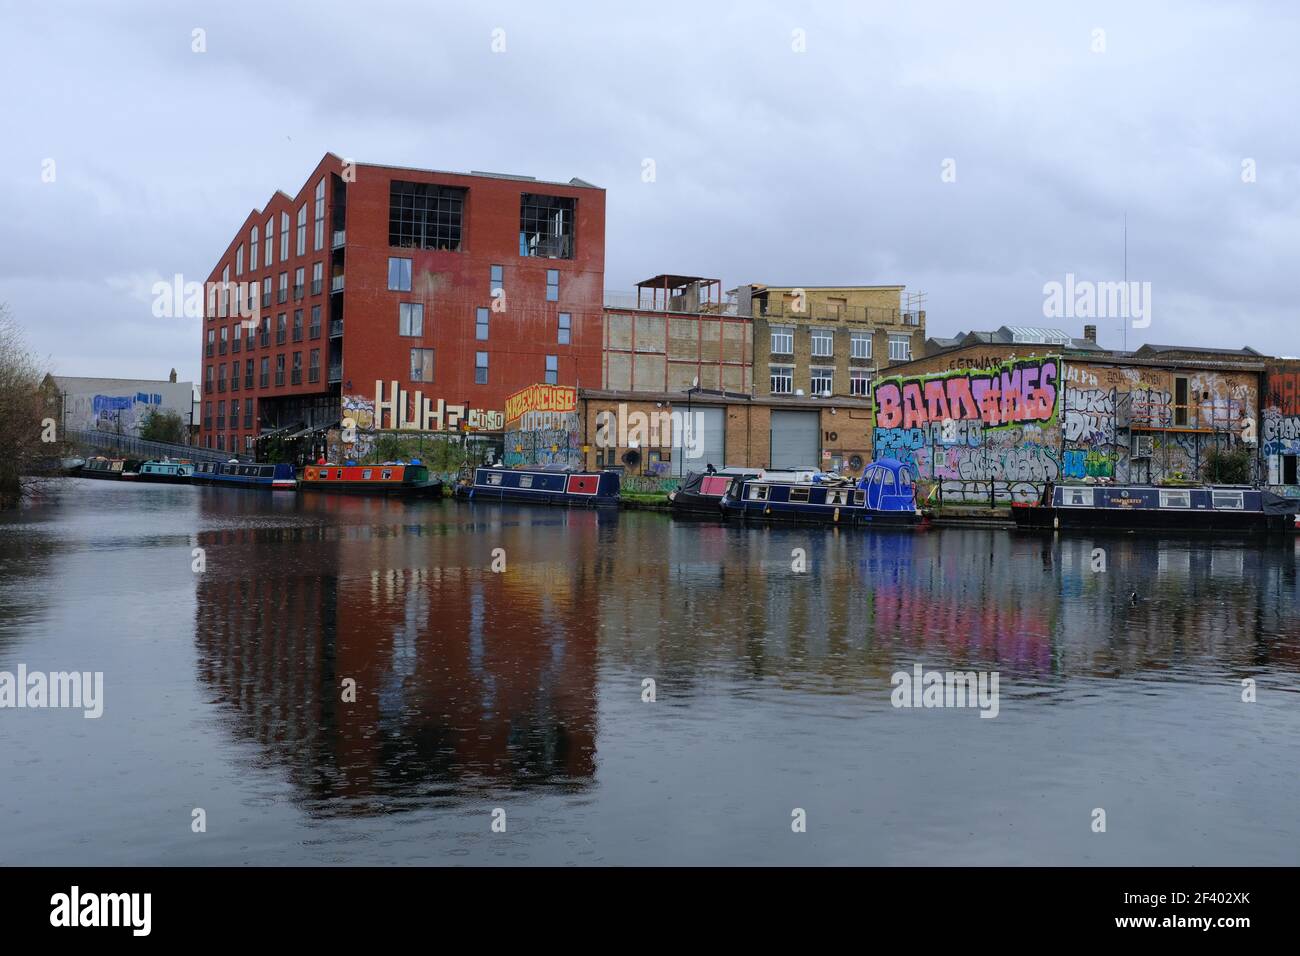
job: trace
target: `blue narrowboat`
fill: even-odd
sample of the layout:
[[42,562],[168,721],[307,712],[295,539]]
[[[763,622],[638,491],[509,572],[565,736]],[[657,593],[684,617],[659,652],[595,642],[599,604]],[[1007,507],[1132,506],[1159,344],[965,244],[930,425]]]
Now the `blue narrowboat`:
[[184,484],[191,483],[194,467],[193,463],[186,461],[175,461],[168,459],[144,461],[140,466],[135,480],[147,483],[161,483]]
[[194,466],[191,482],[198,484],[278,490],[296,490],[295,470],[291,464],[248,463],[231,461],[227,463],[201,462]]
[[611,471],[588,472],[561,466],[547,466],[531,469],[509,469],[502,467],[483,467],[474,469],[472,481],[456,488],[456,497],[474,501],[507,501],[575,507],[617,506],[619,502],[620,482],[619,473]]
[[857,483],[835,476],[819,475],[808,481],[786,481],[763,477],[732,482],[721,504],[725,515],[749,521],[808,523],[855,526],[908,527],[923,524],[924,518],[916,504],[914,479],[909,466],[894,459],[882,459],[868,465]]
[[1018,528],[1037,530],[1077,529],[1087,530],[1255,533],[1293,530],[1300,500],[1284,498],[1262,489],[1241,485],[1157,486],[1094,484],[1048,484],[1039,503],[1013,503],[1012,512]]

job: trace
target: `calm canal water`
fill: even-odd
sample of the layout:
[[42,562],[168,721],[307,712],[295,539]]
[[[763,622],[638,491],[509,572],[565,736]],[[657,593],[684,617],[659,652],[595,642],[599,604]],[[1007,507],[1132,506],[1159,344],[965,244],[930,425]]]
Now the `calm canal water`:
[[[514,506],[400,502],[63,480],[40,503],[0,518],[0,669],[103,671],[104,715],[95,721],[74,710],[0,710],[0,863],[119,864],[459,863],[588,864],[1300,864],[1300,588],[1297,541],[1241,545],[1131,537],[1050,539],[966,528],[883,534],[685,524],[655,513],[596,514]],[[995,720],[974,709],[895,709],[890,675],[919,663],[928,669],[998,671],[1001,706]],[[1257,701],[1242,702],[1242,678],[1257,681]],[[207,832],[191,832],[193,808],[206,811]],[[794,807],[806,811],[807,832],[791,832]],[[805,549],[807,572],[791,572],[794,548]],[[1093,833],[1093,808],[1106,810],[1106,833]],[[1093,548],[1104,548],[1107,571],[1091,570]],[[192,571],[192,548],[204,548],[206,570]],[[492,832],[493,809],[505,810],[506,832]],[[347,679],[357,681],[356,703],[340,700]],[[644,679],[654,679],[656,701],[642,701]],[[504,549],[505,572],[493,573],[494,549]]]

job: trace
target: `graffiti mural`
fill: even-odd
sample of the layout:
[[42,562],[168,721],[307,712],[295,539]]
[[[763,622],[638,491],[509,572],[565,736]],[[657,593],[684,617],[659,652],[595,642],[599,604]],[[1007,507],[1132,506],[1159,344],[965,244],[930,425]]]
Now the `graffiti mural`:
[[1270,363],[1266,371],[1262,412],[1260,442],[1266,481],[1275,492],[1294,497],[1300,496],[1300,469],[1296,466],[1300,458],[1300,362],[1279,360]]
[[[1246,439],[1256,408],[1254,373],[1062,361],[1051,356],[1007,361],[993,368],[960,368],[912,377],[885,378],[876,383],[873,458],[893,457],[911,463],[920,477],[937,483],[945,500],[1027,500],[1037,496],[1045,482],[1061,480],[1158,481],[1166,477],[1198,475],[1212,449],[1238,447]],[[1261,425],[1265,451],[1277,455],[1277,474],[1294,479],[1296,467],[1282,456],[1300,453],[1300,366],[1297,362],[1292,379],[1278,378],[1275,411],[1267,412]],[[1293,418],[1281,412],[1285,406],[1297,413]]]
[[991,498],[1025,500],[1035,498],[1043,483],[1060,477],[1059,445],[1061,440],[1058,410],[1060,359],[1048,357],[1011,361],[985,369],[957,369],[915,377],[883,379],[874,388],[873,458],[895,458],[912,464],[920,477],[940,484],[945,499],[987,501]]
[[934,422],[978,422],[986,428],[1008,427],[1028,423],[1045,424],[1055,420],[1059,361],[1056,357],[1013,361],[991,369],[964,369],[910,378],[889,378],[878,381],[874,389],[876,424],[879,429],[910,428]]

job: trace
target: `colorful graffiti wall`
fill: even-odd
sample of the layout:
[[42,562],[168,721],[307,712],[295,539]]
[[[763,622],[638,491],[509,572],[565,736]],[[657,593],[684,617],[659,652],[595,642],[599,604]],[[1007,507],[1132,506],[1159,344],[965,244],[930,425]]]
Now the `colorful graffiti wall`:
[[[913,464],[920,477],[939,484],[944,501],[1034,500],[1048,481],[1095,478],[1146,483],[1178,475],[1197,476],[1211,448],[1239,446],[1258,408],[1254,373],[1108,365],[1048,357],[1009,360],[989,369],[958,368],[915,376],[881,379],[874,387],[873,458],[893,457]],[[1300,455],[1300,367],[1289,378],[1278,378],[1279,402],[1262,426],[1266,445],[1279,455],[1288,448]],[[1283,414],[1284,407],[1298,413],[1294,418]]]
[[1262,405],[1260,442],[1264,477],[1269,486],[1279,493],[1300,498],[1300,391],[1300,361],[1276,360],[1268,363],[1265,374]]
[[[1067,362],[1064,371],[1062,478],[1071,479],[1094,477],[1145,483],[1176,476],[1193,477],[1199,474],[1212,448],[1234,447],[1240,443],[1245,421],[1254,419],[1257,403],[1255,374],[1250,373]],[[1180,393],[1177,383],[1180,378],[1185,383]]]
[[873,458],[896,458],[913,464],[920,477],[939,483],[945,500],[989,501],[990,493],[1000,499],[1031,500],[1041,491],[1042,483],[1059,478],[1061,438],[1058,405],[1060,397],[1061,361],[1057,356],[1009,361],[993,368],[977,369],[964,368],[913,377],[879,379],[874,388]]

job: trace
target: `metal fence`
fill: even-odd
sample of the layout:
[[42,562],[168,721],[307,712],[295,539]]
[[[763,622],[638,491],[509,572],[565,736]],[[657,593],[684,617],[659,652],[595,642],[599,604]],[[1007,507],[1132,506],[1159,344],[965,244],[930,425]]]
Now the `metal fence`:
[[125,457],[145,459],[166,457],[188,459],[194,461],[205,461],[224,462],[234,458],[244,461],[252,461],[250,457],[225,450],[211,449],[198,446],[149,441],[132,436],[94,430],[67,429],[65,435],[68,440],[85,444],[101,449],[120,453]]

